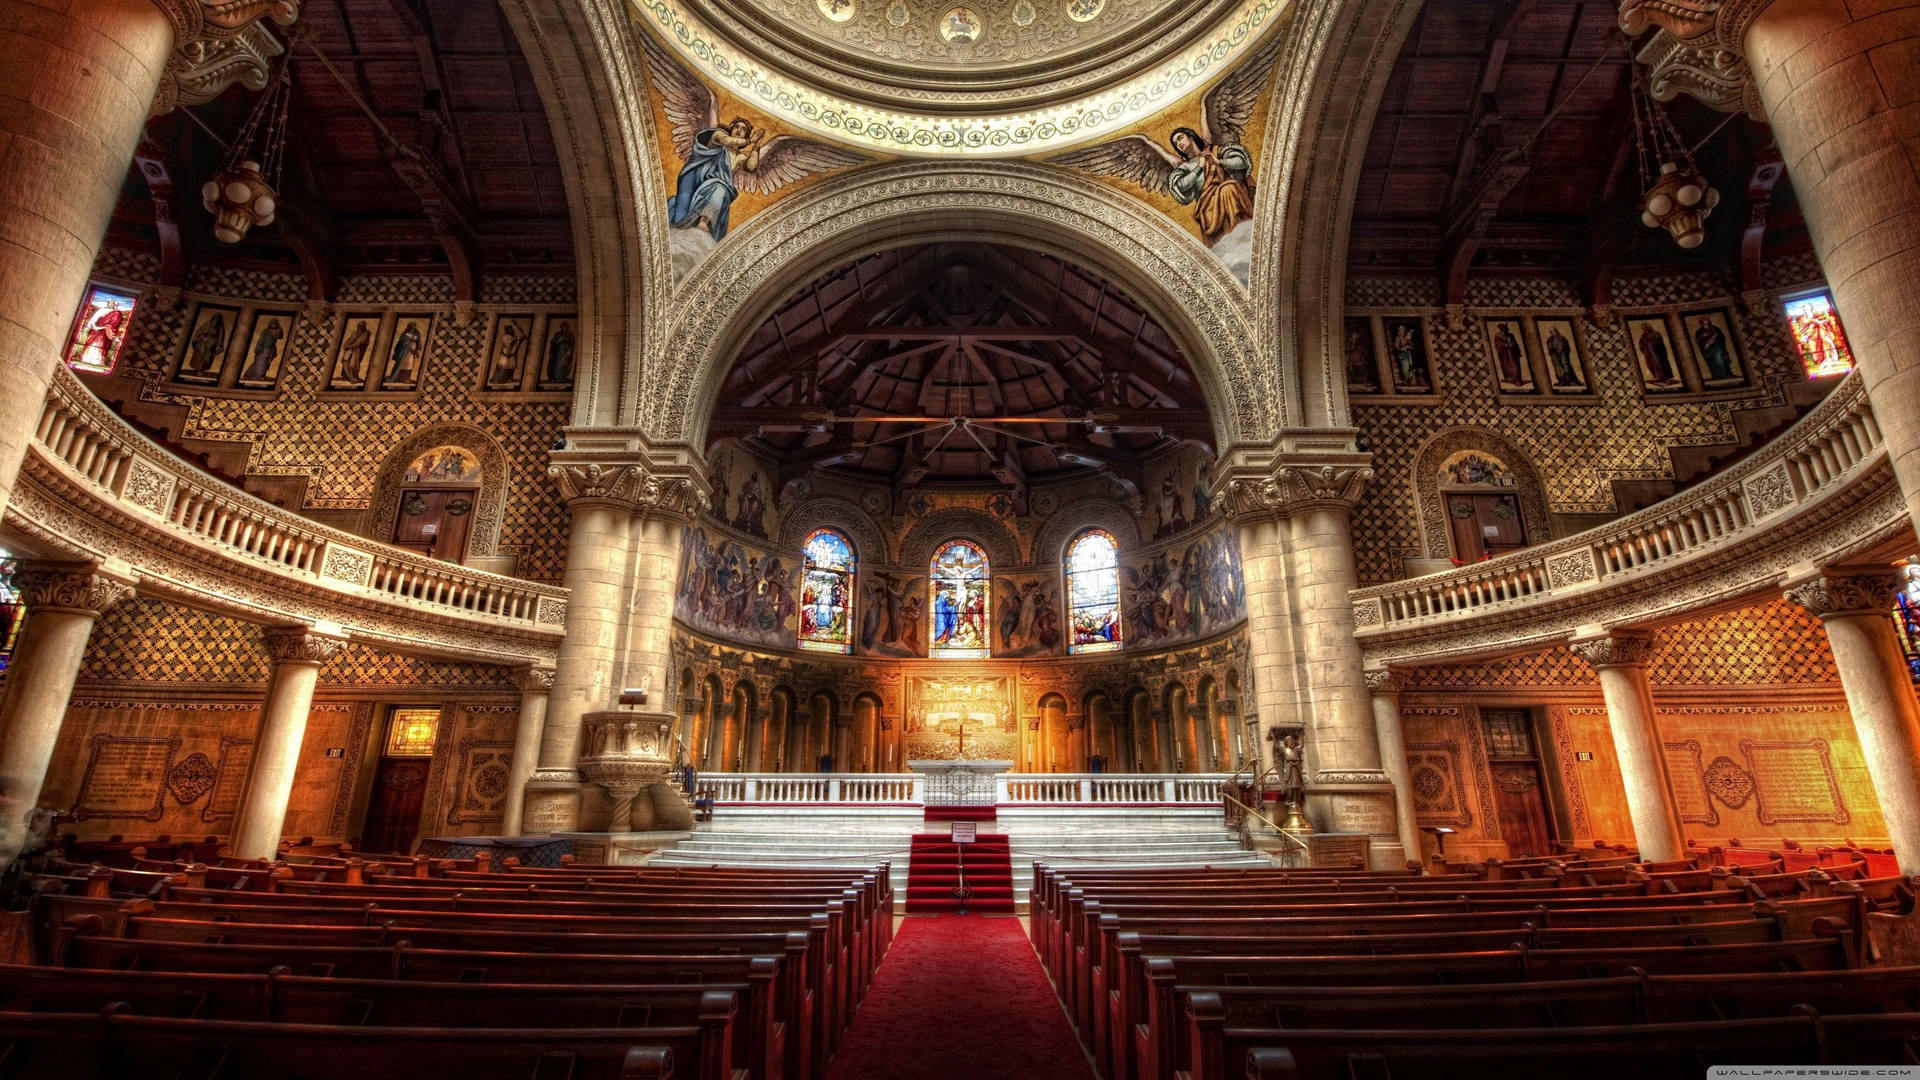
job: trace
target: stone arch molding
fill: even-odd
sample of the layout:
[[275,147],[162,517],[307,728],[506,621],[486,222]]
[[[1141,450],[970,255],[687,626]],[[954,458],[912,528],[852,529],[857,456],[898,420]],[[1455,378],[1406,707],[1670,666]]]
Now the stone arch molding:
[[1428,439],[1415,454],[1412,481],[1420,516],[1423,547],[1428,558],[1445,559],[1451,556],[1450,532],[1438,477],[1439,471],[1449,457],[1463,451],[1478,451],[1495,458],[1507,466],[1515,478],[1523,522],[1532,546],[1551,540],[1549,511],[1542,480],[1530,457],[1511,442],[1492,430],[1473,427],[1456,427],[1440,431]]
[[818,528],[831,528],[846,535],[854,545],[858,566],[887,565],[892,555],[885,541],[885,533],[862,508],[842,497],[828,495],[809,498],[788,511],[780,529],[779,546],[782,552],[800,552],[807,536]]
[[1050,515],[1036,536],[1031,560],[1037,565],[1056,565],[1064,562],[1064,551],[1067,543],[1085,529],[1096,527],[1111,533],[1119,545],[1122,558],[1142,544],[1137,519],[1122,506],[1108,499],[1088,497],[1074,500]]
[[1213,413],[1219,445],[1274,441],[1282,425],[1283,379],[1266,346],[1273,335],[1258,332],[1246,293],[1226,269],[1176,223],[1145,203],[1060,170],[1013,162],[911,162],[852,172],[777,203],[738,230],[681,284],[649,378],[629,380],[633,414],[655,442],[700,443],[718,388],[739,344],[787,295],[818,274],[867,254],[910,243],[964,240],[998,242],[1040,250],[1094,269],[1127,288],[1180,341]]
[[951,508],[933,512],[911,528],[901,542],[898,557],[902,570],[925,573],[935,551],[946,542],[956,539],[968,540],[980,545],[986,552],[995,573],[1023,564],[1019,542],[1000,521],[985,512],[966,508]]
[[473,453],[481,465],[480,493],[468,539],[467,558],[497,556],[511,469],[505,452],[494,437],[477,426],[449,422],[420,429],[388,453],[376,477],[365,533],[376,540],[392,526],[397,514],[405,470],[420,454],[439,446],[452,445]]

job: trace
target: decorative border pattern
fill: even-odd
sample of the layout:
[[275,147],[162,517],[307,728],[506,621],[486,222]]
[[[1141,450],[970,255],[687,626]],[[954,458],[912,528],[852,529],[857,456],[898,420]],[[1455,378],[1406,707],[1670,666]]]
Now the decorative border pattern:
[[[1467,791],[1461,759],[1461,745],[1456,739],[1438,742],[1405,744],[1409,759],[1408,784],[1414,784],[1413,774],[1417,768],[1430,768],[1443,773],[1451,772],[1451,784],[1447,792],[1453,796],[1454,805],[1431,806],[1424,812],[1417,812],[1416,817],[1419,824],[1464,828],[1473,825],[1473,814],[1467,803]],[[1426,760],[1420,760],[1420,755],[1427,755]]]
[[1682,741],[1667,741],[1662,743],[1663,751],[1674,751],[1691,758],[1691,764],[1684,779],[1673,769],[1673,757],[1667,757],[1669,779],[1676,789],[1684,782],[1691,786],[1697,784],[1701,792],[1701,805],[1706,807],[1706,815],[1692,814],[1682,814],[1680,820],[1684,823],[1717,826],[1721,820],[1715,808],[1711,790],[1707,787],[1702,763],[1703,747],[1696,738]]
[[[211,823],[229,820],[235,817],[238,812],[216,812],[215,808],[221,794],[220,779],[225,773],[229,757],[242,747],[252,748],[254,739],[232,736],[222,736],[219,741],[219,756],[216,763],[213,786],[208,790],[207,801],[201,812],[201,821]],[[241,792],[235,794],[236,802],[244,793],[244,779]],[[251,756],[249,756],[249,771],[251,771]]]

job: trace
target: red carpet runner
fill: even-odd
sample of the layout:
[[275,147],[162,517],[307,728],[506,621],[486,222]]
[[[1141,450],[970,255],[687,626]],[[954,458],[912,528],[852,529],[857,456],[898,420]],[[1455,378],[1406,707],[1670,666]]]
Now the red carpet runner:
[[827,1080],[1093,1080],[1094,1074],[1017,919],[949,915],[905,918],[827,1074]]
[[1010,914],[1014,912],[1009,844],[1007,836],[982,834],[971,844],[955,844],[944,834],[914,834],[911,847],[905,912],[912,914],[957,912],[958,902],[953,894],[964,865],[966,883],[972,891],[965,908],[972,913]]

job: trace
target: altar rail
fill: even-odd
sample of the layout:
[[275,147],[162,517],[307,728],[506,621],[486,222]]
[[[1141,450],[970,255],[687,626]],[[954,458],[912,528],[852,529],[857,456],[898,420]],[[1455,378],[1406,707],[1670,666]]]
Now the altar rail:
[[[1170,803],[1217,804],[1228,774],[1029,774],[1013,773],[994,776],[994,802],[999,805],[1110,804]],[[918,773],[874,774],[699,773],[697,786],[711,790],[716,801],[727,803],[767,803],[867,805],[926,805],[926,775]]]
[[1733,564],[1770,568],[1774,562],[1819,559],[1882,536],[1904,524],[1880,431],[1859,376],[1852,375],[1784,434],[1720,473],[1652,506],[1587,531],[1464,567],[1352,591],[1356,635],[1371,662],[1467,657],[1547,644],[1588,619],[1616,626],[1670,619],[1701,603],[1776,588],[1778,571],[1734,579],[1726,571]]
[[159,591],[232,611],[239,596],[258,601],[257,608],[233,612],[259,620],[331,620],[353,635],[432,653],[488,660],[550,658],[562,633],[568,591],[441,561],[319,524],[206,475],[146,437],[107,407],[64,367],[58,367],[30,446],[27,481],[9,509],[9,522],[80,558],[120,558],[133,565],[141,591]]

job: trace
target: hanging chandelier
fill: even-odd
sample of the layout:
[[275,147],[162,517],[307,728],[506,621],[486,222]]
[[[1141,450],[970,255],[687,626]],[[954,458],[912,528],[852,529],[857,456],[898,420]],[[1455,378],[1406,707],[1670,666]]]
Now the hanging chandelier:
[[1720,194],[1696,166],[1691,153],[1666,114],[1647,92],[1643,71],[1636,65],[1633,69],[1631,96],[1638,163],[1644,193],[1639,204],[1642,222],[1646,227],[1666,230],[1678,247],[1689,250],[1699,247],[1705,240],[1705,222],[1720,201]]
[[291,91],[289,59],[283,59],[274,82],[254,107],[241,131],[230,145],[216,174],[202,186],[203,205],[214,217],[213,235],[223,243],[237,244],[253,226],[269,226],[275,220]]

